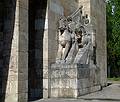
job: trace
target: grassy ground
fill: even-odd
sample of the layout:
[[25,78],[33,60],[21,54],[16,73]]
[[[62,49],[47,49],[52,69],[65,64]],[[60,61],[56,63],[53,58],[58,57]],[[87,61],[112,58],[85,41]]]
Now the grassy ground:
[[120,81],[120,77],[116,78],[114,77],[112,78],[108,78],[108,80],[115,81]]
[[114,78],[108,78],[108,81],[114,83],[120,83],[120,77],[118,78],[112,77]]

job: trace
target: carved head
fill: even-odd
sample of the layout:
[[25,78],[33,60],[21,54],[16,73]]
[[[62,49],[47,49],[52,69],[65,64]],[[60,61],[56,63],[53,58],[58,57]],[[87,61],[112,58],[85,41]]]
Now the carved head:
[[67,20],[68,22],[72,22],[72,17],[70,17],[68,16]]
[[65,30],[67,26],[67,21],[65,17],[61,17],[59,21],[59,29],[61,30]]

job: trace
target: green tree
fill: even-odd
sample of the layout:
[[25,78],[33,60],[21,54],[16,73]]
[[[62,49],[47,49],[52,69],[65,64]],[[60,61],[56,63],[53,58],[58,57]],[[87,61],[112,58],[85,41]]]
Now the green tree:
[[116,76],[114,77],[119,77],[120,75],[120,0],[108,0],[106,4],[107,12],[106,11],[107,15],[107,41],[108,57],[108,66],[112,67],[111,68],[111,75],[112,77]]

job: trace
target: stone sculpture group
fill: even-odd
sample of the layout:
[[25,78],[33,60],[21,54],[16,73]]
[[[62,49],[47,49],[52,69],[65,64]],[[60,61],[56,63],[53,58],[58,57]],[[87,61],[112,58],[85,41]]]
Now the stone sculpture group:
[[61,17],[59,21],[58,34],[59,32],[59,44],[58,51],[56,59],[56,63],[59,64],[65,64],[63,63],[70,64],[78,64],[76,63],[83,64],[96,64],[96,56],[95,52],[96,48],[95,39],[95,31],[92,26],[89,22],[89,19],[87,14],[83,15],[82,10],[82,5],[80,8],[76,10],[73,14],[67,17]]

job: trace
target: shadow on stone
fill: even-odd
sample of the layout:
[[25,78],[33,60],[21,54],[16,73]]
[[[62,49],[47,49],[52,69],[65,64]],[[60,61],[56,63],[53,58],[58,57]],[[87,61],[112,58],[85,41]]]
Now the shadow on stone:
[[28,82],[28,97],[29,101],[35,100],[43,98],[43,36],[44,38],[43,34],[44,34],[46,11],[47,4],[47,0],[30,0],[29,3],[29,60],[28,65],[29,67],[28,72],[29,70],[28,79],[29,77]]
[[7,91],[6,87],[7,89],[8,77],[8,73],[11,67],[12,69],[12,66],[10,66],[10,58],[12,57],[11,55],[12,43],[14,30],[15,20],[16,4],[16,0],[0,0],[0,102],[4,102],[5,100],[5,98],[7,94],[8,89]]

